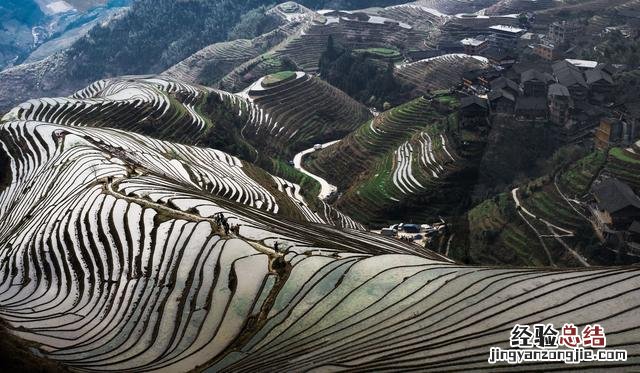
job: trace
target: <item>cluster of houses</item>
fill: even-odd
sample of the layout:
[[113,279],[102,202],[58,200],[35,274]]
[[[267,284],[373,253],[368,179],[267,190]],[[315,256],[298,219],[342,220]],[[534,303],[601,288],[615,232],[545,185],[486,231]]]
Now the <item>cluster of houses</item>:
[[510,115],[517,121],[531,121],[550,122],[558,126],[569,140],[579,140],[591,136],[595,132],[596,147],[625,146],[630,145],[640,132],[640,121],[637,114],[615,108],[612,102],[615,84],[613,77],[619,67],[584,60],[564,59],[549,65],[541,65],[537,68],[522,69],[518,64],[508,69],[492,68],[467,72],[463,75],[462,90],[468,95],[461,98],[461,105],[459,109],[460,126],[465,129],[486,124],[491,115]]
[[576,21],[561,21],[553,22],[549,27],[547,35],[537,35],[533,34],[528,40],[534,43],[528,45],[533,49],[534,54],[548,61],[553,61],[558,59],[564,55],[564,52],[571,48],[571,43],[583,30],[584,26]]
[[[464,75],[462,90],[469,95],[463,98],[460,110],[461,127],[482,127],[493,114],[512,115],[516,121],[537,121],[554,123],[567,142],[595,141],[597,147],[626,146],[637,136],[640,114],[637,110],[617,107],[614,102],[615,86],[614,76],[625,66],[599,63],[595,61],[564,58],[572,55],[576,44],[587,33],[592,34],[597,31],[586,23],[575,20],[559,20],[551,23],[544,34],[528,30],[530,24],[535,21],[534,13],[524,13],[517,17],[501,16],[458,15],[450,19],[443,28],[443,37],[438,48],[451,52],[458,51],[487,58],[492,67],[488,69],[468,72]],[[640,36],[640,17],[625,10],[616,16],[621,18],[618,23],[631,26],[625,35],[632,37]],[[603,28],[600,33],[610,32],[621,27]]]
[[[466,36],[458,40],[458,48],[448,46],[448,52],[462,52],[473,55],[484,56],[497,65],[502,66],[508,65],[516,60],[514,55],[523,50],[546,61],[556,61],[572,55],[575,49],[576,40],[586,32],[584,22],[563,20],[554,22],[550,24],[546,33],[536,33],[520,27],[513,18],[510,23],[508,18],[500,17],[485,17],[484,21],[495,19],[496,24],[486,25],[478,20],[474,21],[478,27],[470,27],[470,23],[466,25],[465,29],[456,35]],[[622,18],[626,24],[619,26],[605,27],[600,34],[615,31],[621,32],[625,37],[636,38],[640,36],[640,15],[624,14]],[[533,14],[522,14],[527,19],[536,19]]]
[[588,105],[608,104],[612,97],[614,86],[613,75],[617,69],[609,64],[600,64],[590,61],[568,59],[559,61],[551,65],[551,71],[547,72],[532,68],[518,73],[516,69],[506,71],[493,69],[466,72],[462,80],[466,91],[477,98],[464,98],[461,107],[462,116],[466,118],[471,114],[477,115],[479,110],[483,110],[487,114],[514,114],[518,120],[531,120],[550,121],[564,127],[571,119],[574,109],[579,111]]

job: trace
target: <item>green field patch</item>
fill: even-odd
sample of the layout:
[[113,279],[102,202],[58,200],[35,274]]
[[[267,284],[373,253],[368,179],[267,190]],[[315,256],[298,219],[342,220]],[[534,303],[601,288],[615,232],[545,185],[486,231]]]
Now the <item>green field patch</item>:
[[262,84],[263,87],[271,87],[280,83],[290,80],[295,79],[296,73],[292,71],[282,71],[267,76],[263,79]]
[[609,153],[612,157],[616,158],[625,162],[633,163],[636,164],[640,164],[640,159],[633,158],[633,157],[626,153],[625,153],[624,149],[620,148],[612,148]]
[[367,48],[365,49],[356,49],[355,52],[373,54],[371,55],[387,58],[398,58],[401,56],[399,51],[394,49],[388,48]]

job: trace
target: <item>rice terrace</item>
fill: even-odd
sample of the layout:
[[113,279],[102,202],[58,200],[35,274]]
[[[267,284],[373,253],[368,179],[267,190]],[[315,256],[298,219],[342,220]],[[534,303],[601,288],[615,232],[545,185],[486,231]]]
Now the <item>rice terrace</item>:
[[306,372],[635,371],[640,366],[640,0],[308,0],[292,1],[156,0],[6,0],[0,8],[0,372]]

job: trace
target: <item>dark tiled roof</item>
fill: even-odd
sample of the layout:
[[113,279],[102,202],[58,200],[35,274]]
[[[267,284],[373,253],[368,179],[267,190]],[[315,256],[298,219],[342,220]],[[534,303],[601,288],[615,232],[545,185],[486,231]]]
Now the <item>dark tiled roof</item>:
[[640,221],[635,220],[630,226],[628,230],[628,231],[633,233],[640,234]]
[[516,111],[521,110],[547,110],[547,102],[545,97],[521,97],[517,99],[516,107]]
[[563,60],[558,62],[557,62],[552,65],[552,69],[554,72],[555,73],[556,71],[561,70],[567,68],[578,70],[579,70],[579,68],[565,60]]
[[610,84],[613,84],[613,80],[609,74],[602,70],[598,69],[592,69],[594,70],[590,70],[586,71],[585,75],[586,77],[586,81],[589,85],[602,80]]
[[491,89],[494,90],[498,91],[502,89],[503,88],[508,88],[516,92],[520,93],[520,89],[519,85],[512,80],[504,77],[501,77],[491,81]]
[[608,63],[601,63],[597,65],[596,69],[603,71],[611,75],[615,74],[618,70],[616,67]]
[[477,96],[466,96],[461,99],[461,108],[466,108],[471,106],[475,104],[485,109],[487,109],[487,105],[486,100]]
[[554,80],[552,76],[550,74],[546,73],[542,73],[534,69],[531,69],[526,71],[521,74],[521,82],[523,83],[536,80],[541,82],[548,83]]
[[628,207],[634,207],[640,210],[640,199],[626,183],[624,183],[617,179],[614,178],[605,180],[592,188],[592,191],[598,203],[600,208],[610,213],[614,213]]
[[579,69],[575,68],[561,68],[563,69],[554,70],[554,74],[556,77],[559,83],[567,87],[575,86],[576,84],[587,88],[587,84],[582,73]]
[[503,89],[500,89],[496,90],[492,90],[488,95],[488,97],[489,101],[493,101],[503,97],[511,101],[515,102],[516,98],[509,92]]
[[551,84],[548,89],[548,96],[570,96],[570,94],[568,90],[565,86],[561,84],[555,83],[556,84]]

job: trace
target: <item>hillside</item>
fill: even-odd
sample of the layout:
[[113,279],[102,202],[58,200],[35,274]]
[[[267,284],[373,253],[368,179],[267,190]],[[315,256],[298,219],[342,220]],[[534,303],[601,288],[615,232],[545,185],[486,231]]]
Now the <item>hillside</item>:
[[11,63],[22,54],[26,53],[31,47],[34,42],[32,32],[32,28],[43,22],[45,15],[38,6],[36,2],[32,0],[5,0],[0,5],[0,70]]
[[[263,17],[271,19],[279,24],[275,29],[251,39],[236,39],[232,41],[212,44],[200,50],[167,70],[162,74],[190,83],[199,83],[211,86],[216,85],[219,81],[233,70],[266,53],[303,28],[305,24],[313,19],[314,13],[310,10],[300,5],[288,2],[263,12]],[[279,71],[263,70],[258,77]],[[263,57],[252,63],[259,63],[266,58]]]
[[[284,87],[276,80],[264,90],[244,97],[203,87],[190,85],[162,77],[130,77],[98,81],[66,98],[47,98],[30,100],[16,107],[4,117],[3,121],[37,121],[69,126],[110,127],[185,144],[220,148],[244,159],[262,165],[278,177],[258,175],[280,191],[290,207],[291,216],[304,220],[356,228],[361,226],[317,198],[317,184],[281,160],[288,152],[300,150],[327,136],[336,136],[367,119],[368,111],[339,91],[317,79],[305,76],[292,87]],[[284,105],[269,99],[277,92],[282,95],[289,90],[292,98]],[[331,103],[333,110],[329,113],[323,103]],[[305,100],[315,95],[315,104]],[[275,125],[279,130],[271,131]]]
[[[298,369],[302,367],[345,367],[380,370],[401,367],[422,369],[486,367],[486,345],[505,346],[513,323],[545,322],[600,323],[607,329],[608,344],[633,351],[637,342],[639,289],[638,270],[617,268],[586,271],[479,268],[459,266],[432,252],[370,234],[337,230],[321,225],[296,223],[271,214],[276,204],[270,204],[265,188],[246,179],[245,166],[221,152],[172,144],[114,130],[17,121],[0,126],[3,157],[9,157],[8,180],[0,190],[0,251],[6,256],[0,271],[1,312],[15,335],[39,343],[44,354],[82,371],[162,369],[181,371],[209,367],[213,370]],[[222,212],[239,233],[224,234],[213,215]],[[547,370],[557,365],[528,365],[529,370]],[[624,367],[640,363],[631,353]],[[245,181],[234,185],[233,177]],[[289,360],[304,355],[304,361]]]
[[640,367],[640,69],[640,0],[272,0],[9,0],[0,5],[0,372],[448,372],[628,372]]
[[[304,12],[304,17],[296,16],[300,23],[297,30],[280,43],[267,52],[240,65],[220,80],[219,87],[233,92],[243,90],[261,76],[282,70],[282,65],[286,64],[300,70],[313,73],[318,71],[321,56],[327,47],[330,36],[336,43],[350,50],[366,50],[378,48],[391,48],[398,50],[400,54],[410,50],[419,50],[425,48],[423,41],[427,38],[431,28],[431,20],[407,16],[406,21],[415,22],[420,26],[416,27],[402,19],[386,18],[373,11],[346,11],[324,10],[317,13]],[[393,13],[404,17],[404,14]]]
[[[140,0],[133,3],[129,12],[107,24],[98,24],[63,52],[38,62],[22,65],[0,72],[0,111],[4,111],[25,100],[36,97],[66,95],[96,80],[121,75],[159,73],[208,45],[226,40],[228,32],[239,22],[242,14],[266,3],[261,0],[237,2],[225,0],[182,1],[164,0]],[[161,19],[165,22],[156,22]]]
[[[260,115],[258,119],[250,122],[242,131],[243,136],[255,144],[261,144],[261,148],[269,154],[279,154],[292,156],[294,152],[310,147],[316,143],[341,138],[369,119],[371,115],[365,107],[334,87],[317,78],[302,72],[291,72],[283,78],[287,71],[261,78],[242,93],[260,111],[252,113],[254,117]],[[262,140],[266,138],[272,139],[267,144]]]
[[5,0],[0,6],[0,70],[27,62],[32,62],[42,59],[67,48],[74,42],[83,36],[98,23],[108,22],[110,18],[126,10],[130,0],[77,0],[68,2],[51,0],[25,1]]
[[[290,59],[297,68],[314,71],[327,36],[333,34],[354,44],[376,47],[390,43],[413,48],[420,45],[425,31],[409,30],[392,24],[342,19],[337,22],[306,10],[317,21],[309,21],[281,11],[268,11],[286,19],[283,29],[271,36],[267,34],[255,40],[215,46],[228,40],[229,34],[249,11],[272,3],[262,0],[236,2],[224,0],[181,1],[165,0],[140,0],[133,3],[129,12],[106,24],[99,23],[78,35],[54,41],[43,49],[61,52],[57,55],[46,57],[49,52],[43,50],[30,60],[35,62],[16,66],[0,73],[0,111],[5,111],[25,100],[36,97],[66,95],[98,79],[131,74],[158,74],[168,69],[172,76],[185,79],[185,69],[196,65],[196,70],[187,82],[215,85],[232,67],[231,76],[221,88],[235,92],[243,89],[257,78],[278,71],[270,69],[271,62],[259,63],[266,58],[264,54],[278,44],[280,39],[303,27],[269,58],[279,64]],[[371,1],[362,4],[340,1],[321,3],[314,1],[302,4],[322,8],[333,6],[342,10],[359,6],[393,5],[400,1]],[[255,68],[253,81],[244,84],[241,79]],[[215,61],[231,62],[229,56],[234,64],[218,66]],[[233,54],[228,56],[230,46],[234,47]],[[368,35],[360,42],[358,35]],[[161,18],[166,22],[154,22]]]
[[624,181],[636,190],[640,190],[640,180],[634,170],[640,167],[640,157],[631,149],[614,148],[609,153],[595,152],[571,164],[553,176],[544,177],[513,189],[510,193],[505,193],[479,204],[468,213],[467,232],[460,230],[452,242],[452,257],[472,263],[508,263],[512,265],[547,266],[579,266],[615,263],[623,264],[637,262],[634,253],[619,252],[609,247],[602,246],[592,227],[592,217],[589,208],[589,193],[597,177],[614,177]]
[[447,89],[458,84],[462,79],[464,72],[485,68],[489,66],[485,58],[460,54],[452,54],[425,59],[410,63],[402,64],[396,69],[395,74],[399,80],[413,89],[413,94],[416,95],[426,94],[433,90]]
[[463,148],[459,139],[457,119],[455,109],[458,104],[456,99],[443,92],[434,97],[420,98],[381,114],[359,128],[337,144],[312,154],[307,166],[311,171],[324,177],[338,186],[340,194],[335,204],[353,217],[374,227],[405,219],[430,220],[452,214],[467,203],[469,186],[475,182],[474,172],[482,149],[481,142]]
[[190,144],[223,147],[246,159],[254,159],[256,155],[277,156],[282,159],[325,139],[343,136],[371,116],[366,108],[335,88],[312,76],[303,73],[291,74],[294,79],[275,82],[265,88],[262,84],[269,76],[260,80],[244,93],[237,95],[204,87],[185,84],[171,78],[135,76],[97,81],[67,98],[55,98],[33,99],[19,105],[5,116],[5,120],[34,120],[66,125],[106,126],[132,131],[162,139]]

